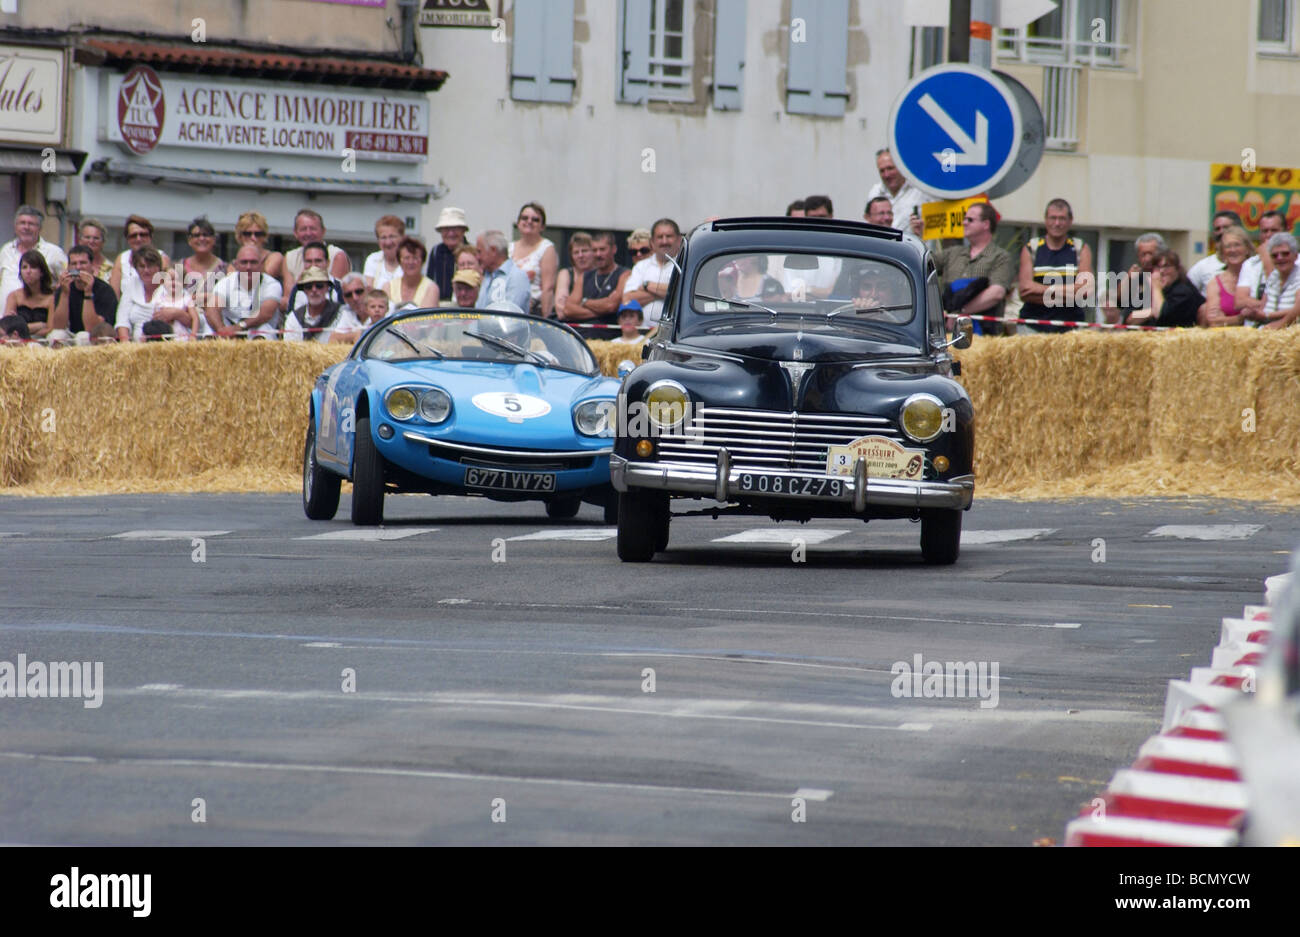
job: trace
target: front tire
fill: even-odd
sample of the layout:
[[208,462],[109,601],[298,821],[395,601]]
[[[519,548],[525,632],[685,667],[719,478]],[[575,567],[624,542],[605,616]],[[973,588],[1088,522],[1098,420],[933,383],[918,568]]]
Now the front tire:
[[369,417],[363,417],[356,421],[354,449],[353,488],[351,507],[351,520],[355,526],[375,526],[382,523],[385,488],[384,468],[385,464],[383,457],[378,451],[371,435]]
[[581,500],[577,497],[558,497],[546,502],[546,514],[553,519],[571,519],[577,515],[581,507]]
[[315,446],[316,438],[314,415],[309,422],[303,458],[303,483],[302,492],[304,511],[308,518],[314,520],[332,520],[337,512],[340,496],[340,487],[342,479],[337,475],[321,467],[316,460]]
[[960,510],[936,509],[923,512],[921,520],[921,552],[926,563],[933,565],[952,565],[957,559],[959,554],[963,511]]
[[637,491],[620,492],[618,503],[617,542],[619,559],[625,562],[646,562],[652,559],[656,551],[667,546],[670,517],[667,495]]

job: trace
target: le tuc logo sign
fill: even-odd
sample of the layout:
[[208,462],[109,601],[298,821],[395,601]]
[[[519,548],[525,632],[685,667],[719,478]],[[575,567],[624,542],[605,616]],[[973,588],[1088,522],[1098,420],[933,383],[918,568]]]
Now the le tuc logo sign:
[[137,65],[131,69],[123,80],[117,96],[117,122],[123,141],[134,152],[142,155],[151,151],[158,143],[162,135],[165,117],[165,101],[162,83],[157,74],[149,66]]

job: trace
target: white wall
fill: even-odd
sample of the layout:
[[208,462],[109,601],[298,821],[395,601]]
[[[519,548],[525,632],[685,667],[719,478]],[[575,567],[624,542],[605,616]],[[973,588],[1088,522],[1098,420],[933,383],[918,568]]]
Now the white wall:
[[[789,0],[749,0],[742,110],[727,113],[707,108],[701,116],[659,113],[644,105],[616,104],[616,4],[607,0],[581,0],[577,5],[576,61],[579,78],[574,105],[521,103],[509,99],[509,43],[493,43],[490,30],[421,29],[425,66],[447,71],[451,76],[433,100],[432,124],[443,133],[431,141],[426,183],[443,178],[451,189],[442,203],[465,208],[474,232],[494,227],[508,231],[524,201],[541,201],[553,226],[629,229],[669,215],[686,229],[710,215],[782,214],[789,201],[816,193],[830,194],[838,216],[861,219],[866,192],[878,179],[872,154],[886,143],[889,107],[907,78],[911,36],[902,23],[901,3],[858,0],[851,2],[850,31],[865,31],[865,55],[857,39],[849,44],[849,87],[855,89],[844,118],[817,118],[785,114],[781,35]],[[655,149],[655,173],[641,172],[644,147]]]

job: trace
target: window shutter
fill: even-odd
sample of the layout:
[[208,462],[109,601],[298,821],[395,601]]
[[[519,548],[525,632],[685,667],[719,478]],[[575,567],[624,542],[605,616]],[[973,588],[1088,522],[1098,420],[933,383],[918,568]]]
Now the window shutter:
[[825,116],[844,116],[848,94],[846,89],[848,0],[791,0],[791,25],[797,18],[804,21],[804,42],[795,42],[792,28],[788,34],[787,109],[789,113]]
[[511,74],[511,97],[516,100],[571,104],[575,80],[572,63],[573,48],[574,0],[515,0],[513,8],[514,17]]
[[619,45],[619,76],[617,100],[626,103],[642,103],[648,97],[651,18],[651,0],[622,0],[618,7],[619,15],[618,29]]
[[713,107],[719,110],[740,110],[742,101],[743,75],[745,50],[746,0],[717,0],[714,29],[715,33],[713,83]]

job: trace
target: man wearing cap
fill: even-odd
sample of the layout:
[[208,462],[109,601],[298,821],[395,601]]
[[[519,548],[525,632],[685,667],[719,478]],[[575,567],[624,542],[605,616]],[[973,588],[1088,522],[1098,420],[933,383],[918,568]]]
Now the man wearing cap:
[[437,284],[440,296],[449,296],[452,292],[453,275],[456,271],[455,253],[464,244],[468,226],[467,217],[462,208],[448,207],[441,210],[436,227],[442,241],[429,253],[426,275]]
[[461,308],[474,308],[478,298],[482,276],[478,271],[471,269],[463,269],[456,272],[451,280],[452,290],[454,294],[454,306]]
[[308,339],[323,343],[329,342],[334,331],[349,333],[359,330],[361,326],[359,321],[349,308],[331,299],[329,293],[332,280],[323,268],[314,266],[305,269],[297,283],[307,295],[307,304],[292,310],[286,320],[285,341],[302,341]]

